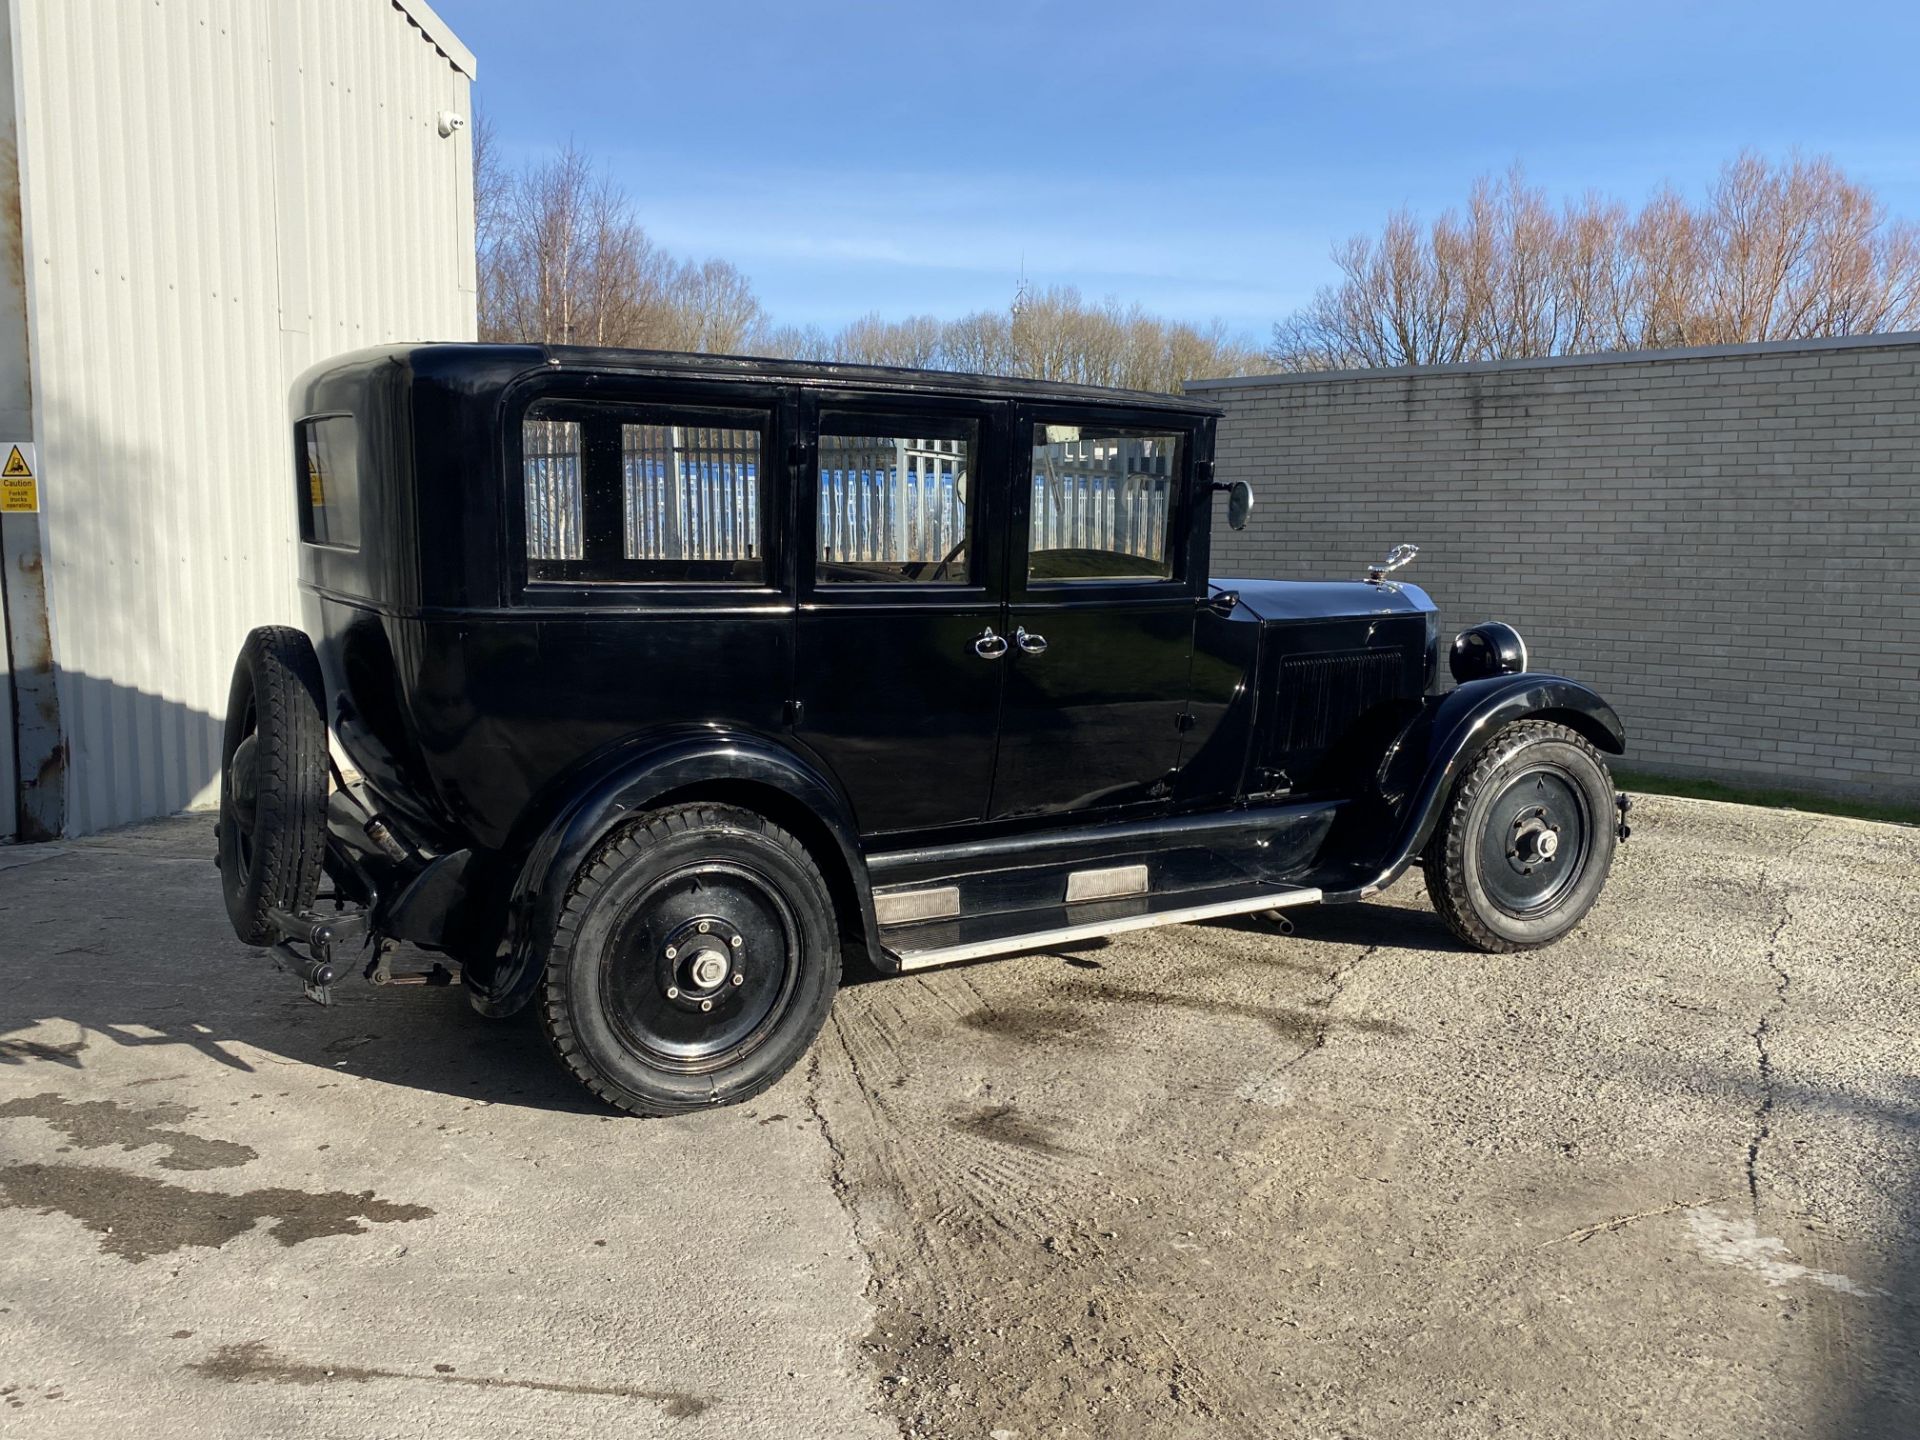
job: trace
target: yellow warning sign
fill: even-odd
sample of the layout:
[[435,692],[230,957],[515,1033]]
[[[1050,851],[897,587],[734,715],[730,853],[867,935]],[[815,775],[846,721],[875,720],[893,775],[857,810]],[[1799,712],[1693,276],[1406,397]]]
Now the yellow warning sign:
[[0,464],[0,513],[33,513],[39,510],[34,449],[32,442],[19,442],[8,445],[4,464]]

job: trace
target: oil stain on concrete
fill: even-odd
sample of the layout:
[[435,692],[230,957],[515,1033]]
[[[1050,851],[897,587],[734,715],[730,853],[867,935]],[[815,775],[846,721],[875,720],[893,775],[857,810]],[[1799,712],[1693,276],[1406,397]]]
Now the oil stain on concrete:
[[0,1169],[0,1206],[68,1215],[98,1233],[101,1251],[135,1262],[188,1247],[219,1247],[264,1221],[271,1221],[267,1231],[285,1247],[325,1236],[361,1233],[372,1223],[408,1222],[433,1216],[428,1207],[376,1199],[373,1192],[308,1192],[279,1186],[237,1193],[200,1191],[149,1176],[98,1167],[56,1163],[23,1165]]
[[716,1402],[710,1398],[685,1392],[567,1382],[456,1374],[453,1365],[435,1364],[433,1373],[299,1361],[272,1351],[263,1340],[220,1346],[203,1359],[184,1368],[203,1377],[234,1383],[266,1383],[308,1385],[336,1382],[363,1383],[380,1379],[638,1400],[654,1403],[669,1418],[686,1418],[702,1414]]
[[257,1159],[257,1152],[245,1144],[201,1137],[173,1127],[194,1113],[188,1106],[165,1104],[144,1108],[124,1106],[112,1100],[69,1101],[54,1091],[0,1103],[0,1118],[39,1118],[64,1134],[74,1147],[85,1150],[118,1146],[127,1152],[153,1145],[167,1146],[168,1154],[157,1161],[161,1169],[202,1170],[236,1167]]

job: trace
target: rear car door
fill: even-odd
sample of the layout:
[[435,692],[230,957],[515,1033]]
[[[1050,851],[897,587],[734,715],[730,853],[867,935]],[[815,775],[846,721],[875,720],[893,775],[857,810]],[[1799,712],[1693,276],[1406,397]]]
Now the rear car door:
[[1018,410],[1014,430],[1008,576],[1010,652],[990,816],[998,818],[1139,809],[1165,803],[1179,758],[1197,597],[1188,546],[1198,425],[1182,417],[1101,407],[1035,406]]
[[1008,406],[950,397],[806,393],[799,426],[808,452],[796,470],[800,563],[795,736],[836,776],[848,796],[863,836],[980,822],[988,806],[1006,655],[1003,577]]

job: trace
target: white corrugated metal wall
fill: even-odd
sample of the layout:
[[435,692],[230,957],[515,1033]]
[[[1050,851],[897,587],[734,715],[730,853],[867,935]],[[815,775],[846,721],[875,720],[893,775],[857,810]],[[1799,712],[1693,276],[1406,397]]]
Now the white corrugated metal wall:
[[218,732],[233,656],[250,626],[295,618],[293,482],[286,410],[289,382],[306,365],[344,350],[389,341],[472,338],[475,332],[471,132],[440,135],[440,112],[469,116],[473,60],[420,0],[152,0],[10,0],[21,87],[18,114],[34,383],[51,617],[70,761],[67,829],[76,834],[206,801],[216,788]]
[[[23,266],[18,226],[0,225],[0,441],[30,438],[32,430]],[[0,520],[0,843],[11,841],[16,835],[16,776],[10,619],[7,600],[8,577],[3,570],[12,562],[6,544],[8,527],[33,523],[29,515]],[[17,166],[9,167],[5,159],[15,154],[15,114],[11,34],[9,26],[0,25],[0,217],[14,212],[19,200]]]

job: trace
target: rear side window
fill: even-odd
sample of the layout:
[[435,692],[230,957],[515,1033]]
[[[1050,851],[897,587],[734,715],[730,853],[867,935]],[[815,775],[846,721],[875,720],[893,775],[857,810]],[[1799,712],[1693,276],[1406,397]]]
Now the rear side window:
[[526,410],[520,429],[526,551],[529,580],[764,584],[767,574],[762,519],[767,418],[764,412],[697,407],[626,406],[556,399],[538,401]]
[[1183,438],[1182,434],[1091,424],[1036,423],[1032,435],[1032,492],[1030,509],[1028,579],[1041,581],[1166,579],[1172,576],[1169,523],[1181,470]]
[[296,466],[301,538],[308,543],[357,550],[361,539],[357,431],[352,416],[339,415],[301,420],[296,429]]

